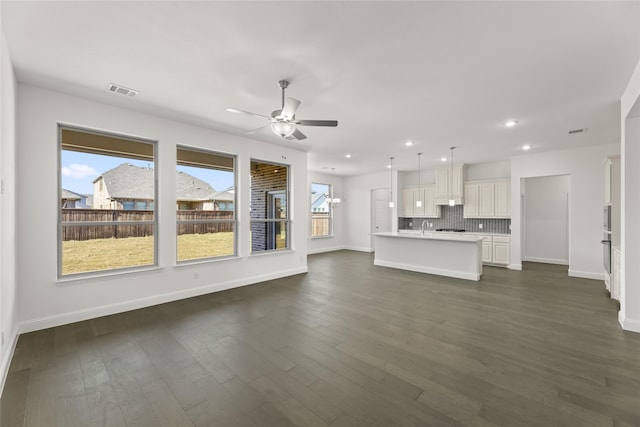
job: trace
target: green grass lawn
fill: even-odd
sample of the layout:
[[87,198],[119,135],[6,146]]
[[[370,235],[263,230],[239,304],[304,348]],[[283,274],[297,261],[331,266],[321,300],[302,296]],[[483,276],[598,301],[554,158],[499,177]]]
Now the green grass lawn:
[[[63,242],[62,270],[64,275],[85,272],[150,265],[154,265],[153,237],[134,237],[119,239],[96,239],[84,241],[69,241]],[[219,232],[204,234],[187,234],[178,236],[177,241],[178,261],[228,255],[232,255],[234,251],[233,232]]]

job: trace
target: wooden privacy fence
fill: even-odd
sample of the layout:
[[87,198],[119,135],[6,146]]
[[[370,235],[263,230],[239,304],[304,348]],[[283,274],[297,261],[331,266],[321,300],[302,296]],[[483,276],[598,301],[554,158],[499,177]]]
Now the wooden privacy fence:
[[323,213],[313,212],[311,218],[312,232],[311,236],[328,236],[330,233],[330,219],[328,213]]
[[[141,237],[153,235],[153,224],[118,224],[124,222],[153,221],[153,211],[141,210],[112,210],[90,209],[62,209],[62,241],[116,238]],[[233,211],[210,211],[180,210],[176,212],[178,224],[178,234],[200,234],[233,231],[234,224],[227,222],[212,222],[220,220],[233,220]],[[109,222],[113,224],[91,225],[93,224],[63,225],[71,222],[82,223]],[[180,221],[208,221],[200,223],[180,223]]]

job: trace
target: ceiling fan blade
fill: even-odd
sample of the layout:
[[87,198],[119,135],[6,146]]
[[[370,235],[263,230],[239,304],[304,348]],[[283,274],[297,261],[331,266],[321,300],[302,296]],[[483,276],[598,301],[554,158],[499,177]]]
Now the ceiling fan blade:
[[225,109],[227,110],[226,111],[234,113],[236,113],[248,115],[261,117],[265,118],[269,120],[270,118],[266,116],[259,114],[246,111],[234,108],[229,107]]
[[304,126],[322,126],[335,127],[338,125],[338,121],[334,120],[300,120],[295,123]]
[[296,129],[291,136],[290,136],[285,139],[292,140],[303,140],[307,138],[300,130],[296,128]]
[[295,114],[295,113],[297,109],[301,103],[302,102],[293,98],[287,98],[285,101],[283,108],[281,112],[281,116],[287,120],[291,120]]

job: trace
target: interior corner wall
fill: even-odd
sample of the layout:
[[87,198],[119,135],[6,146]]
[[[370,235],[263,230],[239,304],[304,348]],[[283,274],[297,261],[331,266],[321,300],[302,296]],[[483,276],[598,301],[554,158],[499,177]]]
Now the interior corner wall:
[[569,224],[569,275],[574,276],[602,280],[604,276],[602,265],[602,222],[601,213],[604,200],[604,161],[607,156],[618,155],[620,151],[620,144],[606,144],[537,154],[531,153],[511,158],[511,184],[512,204],[511,237],[511,269],[522,269],[522,253],[521,248],[522,238],[521,179],[557,175],[570,175]]
[[[256,141],[177,121],[151,115],[20,83],[17,90],[17,206],[21,207],[17,230],[17,272],[19,290],[18,305],[19,331],[26,332],[96,317],[306,272],[307,232],[307,153],[285,146]],[[157,141],[158,195],[158,267],[143,271],[110,274],[97,277],[63,281],[57,280],[58,157],[58,122],[139,137]],[[237,176],[238,256],[231,259],[176,265],[175,235],[176,231],[175,176],[177,145],[184,145],[237,155]],[[250,255],[249,175],[251,158],[281,164],[284,158],[290,167],[291,217],[291,250]]]
[[640,62],[639,60],[627,86],[621,98],[621,133],[622,137],[621,176],[621,252],[620,309],[618,319],[623,329],[632,331],[640,332],[640,265],[637,261],[640,257],[640,202],[638,195],[638,188],[640,184],[640,123]]
[[341,202],[333,207],[333,235],[329,237],[311,238],[311,218],[310,215],[307,224],[307,236],[308,240],[307,249],[308,254],[318,253],[344,249],[344,221],[346,205],[348,201],[344,196],[344,192],[343,177],[332,174],[326,174],[318,172],[309,171],[308,178],[307,206],[310,211],[311,203],[311,183],[317,183],[333,185],[334,196],[341,199]]
[[[390,176],[389,172],[381,172],[369,174],[345,177],[343,181],[344,185],[345,212],[344,213],[344,244],[346,249],[370,252],[373,250],[371,240],[371,190],[378,189],[389,189],[390,185]],[[392,218],[397,218],[396,210],[397,212],[398,190],[397,185],[398,179],[398,175],[394,170],[394,176],[393,180],[395,205]],[[397,230],[397,221],[392,221],[392,229]]]
[[0,345],[0,391],[2,391],[18,334],[18,311],[16,275],[16,169],[16,123],[15,119],[16,109],[16,79],[6,41],[2,30],[0,17],[0,144],[0,177],[1,181],[0,202],[0,327],[3,337],[3,341]]

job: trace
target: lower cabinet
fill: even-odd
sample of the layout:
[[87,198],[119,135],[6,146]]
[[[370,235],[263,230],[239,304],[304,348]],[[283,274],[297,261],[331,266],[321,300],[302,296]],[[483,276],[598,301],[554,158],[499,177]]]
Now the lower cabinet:
[[510,264],[510,256],[511,240],[510,236],[494,235],[484,235],[478,234],[477,236],[482,238],[482,263],[494,265],[507,266]]

